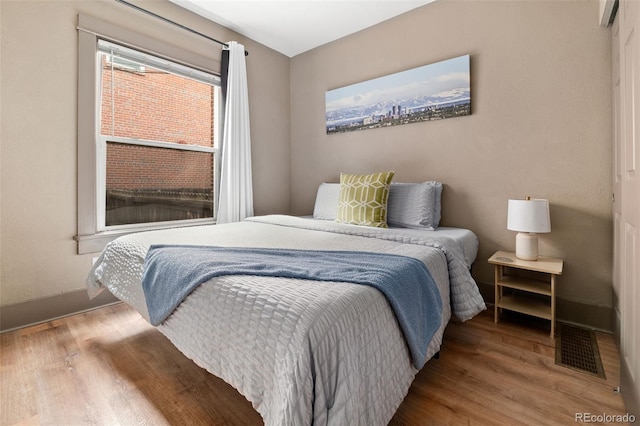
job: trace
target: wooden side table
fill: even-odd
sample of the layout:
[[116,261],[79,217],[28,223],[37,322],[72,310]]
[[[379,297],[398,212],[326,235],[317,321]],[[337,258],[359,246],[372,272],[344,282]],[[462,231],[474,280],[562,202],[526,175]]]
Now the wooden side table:
[[[517,258],[514,252],[498,251],[487,261],[495,266],[495,298],[494,323],[499,322],[499,313],[502,309],[506,309],[546,319],[551,321],[551,328],[550,337],[553,338],[555,334],[556,298],[555,293],[557,276],[562,274],[563,260],[549,257],[539,257],[537,261],[528,261]],[[509,272],[516,269],[537,272],[542,278],[521,277]],[[522,290],[520,294],[503,295],[503,288]],[[532,294],[542,295],[546,297],[531,297]]]

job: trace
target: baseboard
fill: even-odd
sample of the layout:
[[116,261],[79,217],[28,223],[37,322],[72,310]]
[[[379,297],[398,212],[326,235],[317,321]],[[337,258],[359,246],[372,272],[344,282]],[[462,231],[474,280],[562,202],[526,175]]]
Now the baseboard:
[[94,299],[89,299],[86,289],[53,296],[14,304],[6,305],[0,307],[0,332],[4,332],[40,323],[86,311],[111,304],[119,302],[117,298],[107,291],[104,291]]
[[[593,329],[612,333],[615,329],[613,308],[588,304],[557,298],[556,301],[556,316],[557,320]],[[478,283],[481,295],[487,303],[493,303],[494,299],[494,284]]]
[[608,333],[613,333],[614,329],[614,325],[612,322],[612,307],[608,307],[586,304],[558,298],[556,304],[557,313],[556,315],[558,320],[579,325]]

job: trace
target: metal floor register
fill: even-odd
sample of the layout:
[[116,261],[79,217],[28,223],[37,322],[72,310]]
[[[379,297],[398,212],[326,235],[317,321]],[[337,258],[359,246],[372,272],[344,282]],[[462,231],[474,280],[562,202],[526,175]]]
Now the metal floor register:
[[588,373],[604,379],[605,375],[600,356],[596,338],[594,331],[589,329],[558,322],[557,325],[557,334],[555,363],[559,365],[579,371]]

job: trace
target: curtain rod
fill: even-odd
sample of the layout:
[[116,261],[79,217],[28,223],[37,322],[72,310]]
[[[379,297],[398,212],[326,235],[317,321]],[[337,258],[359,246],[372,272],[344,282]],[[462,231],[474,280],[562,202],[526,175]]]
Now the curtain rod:
[[[183,25],[163,17],[140,7],[130,3],[124,0],[115,0],[118,2],[128,6],[134,9],[149,15],[187,31],[202,37],[219,44],[228,48],[228,44],[194,30]],[[245,56],[248,56],[248,52],[245,48]]]

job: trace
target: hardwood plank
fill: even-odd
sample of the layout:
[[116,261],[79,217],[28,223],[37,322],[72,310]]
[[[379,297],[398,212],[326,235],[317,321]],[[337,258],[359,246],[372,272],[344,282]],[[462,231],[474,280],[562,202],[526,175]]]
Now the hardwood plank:
[[[249,402],[230,386],[197,366],[182,354],[160,333],[125,304],[117,304],[89,312],[0,335],[0,370],[1,376],[0,425],[129,425],[142,424],[165,425],[261,425],[262,420]],[[548,322],[538,322],[519,316],[502,318],[497,325],[489,311],[465,323],[452,321],[447,328],[440,359],[430,361],[418,374],[409,392],[390,424],[395,425],[479,424],[484,425],[561,425],[574,423],[576,413],[625,414],[621,395],[615,392],[619,379],[618,353],[613,336],[600,332],[596,333],[607,380],[555,365],[555,341],[548,336]]]
[[[439,389],[448,389],[452,386],[458,389],[458,395],[448,402],[450,409],[458,414],[452,423],[501,424],[560,425],[574,423],[576,413],[588,412],[592,413],[625,414],[621,396],[612,390],[617,384],[617,352],[613,338],[603,333],[598,333],[598,342],[602,352],[608,354],[605,368],[607,380],[555,365],[554,357],[555,351],[554,340],[549,338],[545,327],[524,328],[521,323],[507,322],[492,324],[490,313],[484,313],[465,324],[453,322],[448,327],[440,359],[431,361],[418,375],[403,404],[390,424],[396,425],[417,423],[421,419],[414,416],[418,409],[428,410],[432,404],[442,405],[437,399],[416,397],[414,393],[417,387],[428,383],[437,394]],[[489,411],[496,411],[507,416],[509,420],[475,419],[465,413],[470,400]],[[437,371],[443,374],[423,381],[422,377],[428,368],[433,368],[438,363]]]

